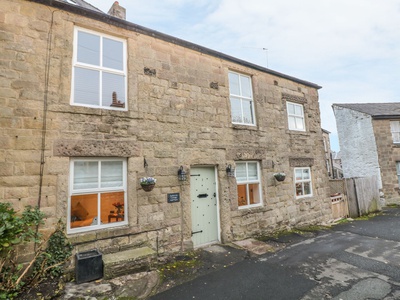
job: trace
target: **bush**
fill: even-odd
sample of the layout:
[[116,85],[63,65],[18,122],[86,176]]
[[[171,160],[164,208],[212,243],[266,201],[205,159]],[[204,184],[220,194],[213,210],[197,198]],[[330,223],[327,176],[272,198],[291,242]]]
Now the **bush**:
[[23,265],[16,263],[15,250],[16,246],[25,242],[39,242],[41,237],[37,230],[37,226],[43,223],[44,214],[36,207],[27,206],[21,216],[18,216],[16,212],[9,203],[0,203],[0,299],[6,299],[13,298],[24,283],[22,280],[27,271],[23,269]]
[[70,257],[72,253],[72,246],[69,242],[65,234],[65,226],[60,220],[56,229],[52,234],[47,241],[47,246],[44,251],[41,244],[36,250],[35,256],[25,268],[22,264],[16,264],[16,247],[21,244],[28,242],[40,243],[42,235],[37,230],[39,225],[43,224],[44,214],[36,207],[27,206],[21,216],[18,216],[16,212],[9,203],[0,203],[0,299],[13,299],[21,292],[23,288],[33,287],[45,279],[59,277],[64,273],[64,264]]

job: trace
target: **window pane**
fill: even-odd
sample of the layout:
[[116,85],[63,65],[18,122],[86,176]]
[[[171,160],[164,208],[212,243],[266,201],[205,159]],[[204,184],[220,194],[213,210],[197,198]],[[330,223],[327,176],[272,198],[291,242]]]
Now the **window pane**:
[[302,184],[300,183],[296,183],[296,196],[300,196],[303,195],[302,186]]
[[243,206],[247,205],[247,198],[246,185],[239,185],[237,186],[238,196],[238,206]]
[[236,178],[237,182],[244,181],[248,180],[247,179],[246,166],[246,164],[241,163],[237,163],[236,166]]
[[259,188],[259,184],[249,184],[249,204],[256,204],[260,203],[260,197]]
[[101,186],[102,188],[107,187],[122,187],[123,185],[123,165],[122,161],[103,161],[101,164]]
[[122,71],[123,69],[123,43],[119,41],[112,40],[107,38],[103,38],[103,66],[109,68],[117,69]]
[[98,224],[98,218],[97,216],[98,212],[97,208],[98,198],[98,194],[91,194],[87,195],[83,195],[71,196],[71,228],[84,227]]
[[229,84],[230,94],[236,95],[240,95],[239,81],[239,77],[238,74],[230,73],[229,74]]
[[396,162],[396,164],[397,174],[400,175],[400,162]]
[[309,180],[310,178],[310,170],[308,169],[303,169],[303,179],[305,180]]
[[311,186],[310,182],[305,182],[303,183],[304,191],[304,195],[310,195],[311,193]]
[[303,123],[303,119],[301,118],[295,118],[295,122],[296,122],[295,128],[300,130],[303,129],[304,129]]
[[299,116],[303,116],[303,113],[302,106],[298,105],[293,106],[295,107],[295,115]]
[[92,70],[75,67],[74,78],[74,103],[86,104],[93,105],[99,105],[100,96],[99,93],[99,71]]
[[292,115],[295,113],[295,109],[293,104],[288,103],[287,105],[288,109],[288,113]]
[[296,125],[295,118],[290,116],[288,117],[289,129],[296,129]]
[[242,116],[241,102],[240,99],[232,97],[231,98],[231,104],[232,118],[232,122],[239,123],[243,123]]
[[94,65],[99,66],[100,64],[100,37],[89,33],[78,31],[78,38],[77,61],[80,62]]
[[250,79],[249,77],[241,76],[240,75],[241,89],[241,96],[249,98],[253,97],[252,96],[251,88]]
[[258,179],[257,168],[257,163],[248,163],[248,180],[256,180]]
[[253,121],[252,106],[252,102],[250,101],[242,101],[243,107],[243,123],[249,124],[253,124],[254,123]]
[[94,188],[98,187],[98,162],[79,161],[75,161],[74,164],[74,169],[73,188],[74,190]]
[[295,172],[295,180],[297,181],[302,180],[302,170],[300,169],[296,169]]
[[113,92],[115,92],[116,100],[121,102],[119,103],[125,103],[125,91],[124,76],[103,72],[103,78],[102,82],[103,86],[102,105],[105,106],[110,106],[113,102]]
[[104,224],[124,221],[125,217],[124,202],[124,192],[117,192],[113,193],[105,193],[101,194],[101,220],[102,224]]

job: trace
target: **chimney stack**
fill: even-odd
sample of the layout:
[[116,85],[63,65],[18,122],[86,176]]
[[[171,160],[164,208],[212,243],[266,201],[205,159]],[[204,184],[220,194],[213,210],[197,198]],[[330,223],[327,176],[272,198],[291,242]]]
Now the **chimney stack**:
[[119,18],[125,20],[126,20],[126,9],[123,7],[119,5],[118,1],[115,1],[111,8],[109,9],[108,14],[108,15]]

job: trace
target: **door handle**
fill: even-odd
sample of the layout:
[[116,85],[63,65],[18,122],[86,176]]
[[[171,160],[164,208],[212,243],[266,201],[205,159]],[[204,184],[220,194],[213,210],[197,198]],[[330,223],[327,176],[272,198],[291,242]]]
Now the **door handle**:
[[208,194],[200,194],[196,197],[201,198],[207,198],[208,196]]
[[202,230],[194,232],[192,230],[191,234],[193,237],[193,234],[201,233],[204,231]]

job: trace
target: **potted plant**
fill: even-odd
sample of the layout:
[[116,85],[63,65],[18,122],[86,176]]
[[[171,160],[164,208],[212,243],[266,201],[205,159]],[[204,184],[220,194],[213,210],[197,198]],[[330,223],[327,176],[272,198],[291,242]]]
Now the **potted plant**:
[[140,184],[143,190],[147,192],[151,191],[154,187],[156,182],[156,179],[152,177],[144,177],[140,179]]
[[286,176],[287,175],[283,172],[277,172],[279,173],[275,173],[273,174],[276,180],[279,181],[284,181]]

